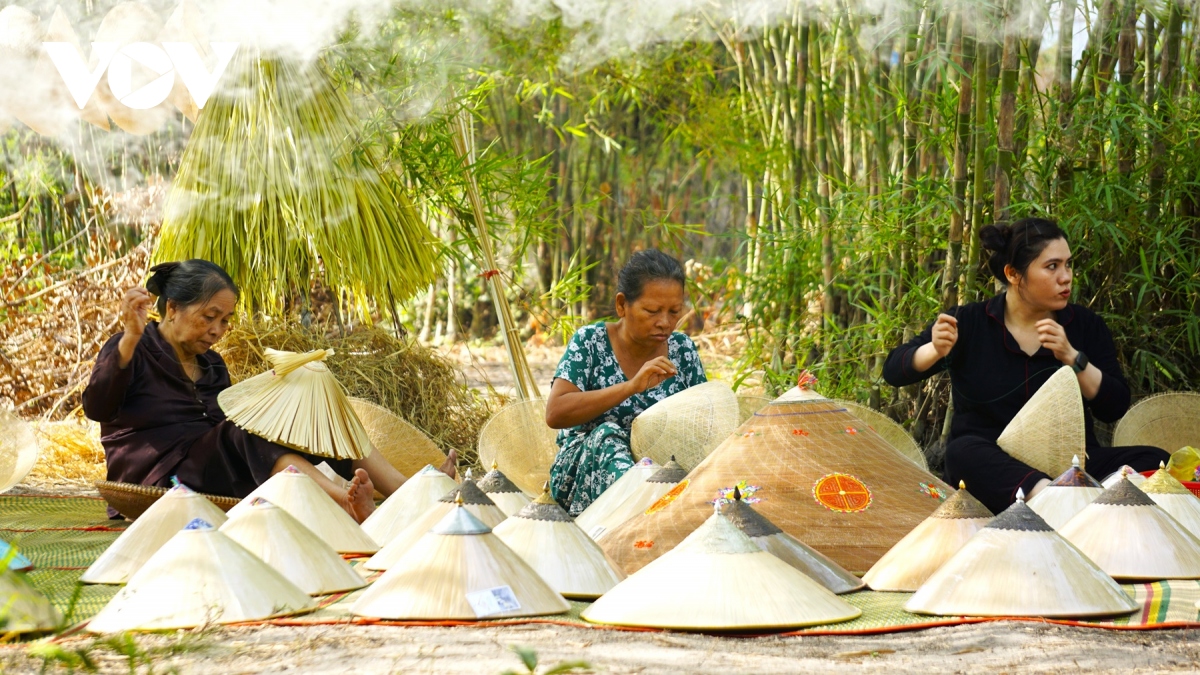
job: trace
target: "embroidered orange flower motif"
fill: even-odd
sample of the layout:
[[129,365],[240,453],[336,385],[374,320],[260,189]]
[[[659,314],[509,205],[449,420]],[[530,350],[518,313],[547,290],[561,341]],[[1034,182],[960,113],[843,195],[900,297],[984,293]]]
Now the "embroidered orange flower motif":
[[868,508],[872,501],[872,496],[870,491],[862,481],[851,475],[840,473],[831,473],[817,480],[813,487],[813,495],[817,502],[823,506],[833,511],[844,513],[860,512]]
[[648,549],[653,547],[654,543],[653,541],[645,540],[639,540],[635,542],[634,547],[638,549]]
[[791,432],[793,435],[805,437],[809,436],[809,432],[805,430],[801,429],[793,429]]
[[856,429],[852,427],[848,427],[845,429],[845,433],[852,435],[856,435],[858,433],[857,429]]

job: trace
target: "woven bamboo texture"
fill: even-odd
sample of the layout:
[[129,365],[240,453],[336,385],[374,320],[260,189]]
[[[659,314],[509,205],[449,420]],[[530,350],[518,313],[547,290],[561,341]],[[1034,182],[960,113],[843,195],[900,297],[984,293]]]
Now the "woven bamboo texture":
[[738,399],[727,383],[715,380],[691,387],[657,402],[638,415],[633,421],[630,434],[631,450],[636,460],[648,456],[661,465],[674,458],[687,471],[696,466],[738,426]]
[[602,544],[612,559],[629,575],[671,549],[710,516],[714,499],[726,497],[738,485],[749,503],[768,520],[853,573],[864,573],[901,538],[931,514],[951,492],[945,484],[897,453],[881,436],[853,416],[845,407],[827,399],[797,400],[788,392],[742,425],[661,501],[612,531]]
[[928,463],[923,451],[906,429],[888,416],[865,406],[852,402],[840,400],[834,400],[849,410],[853,415],[867,424],[877,433],[887,441],[890,445],[924,471],[928,471]]
[[511,404],[502,409],[481,428],[478,446],[479,458],[483,466],[490,466],[494,463],[512,482],[529,494],[540,494],[543,485],[549,480],[549,470],[558,451],[555,431],[545,424],[546,403],[544,399],[532,399]]
[[[95,481],[94,485],[101,496],[111,507],[130,520],[135,520],[139,517],[160,498],[167,493],[168,488],[107,481]],[[237,498],[200,493],[223,511],[228,511],[241,501]]]
[[1085,422],[1081,392],[1076,375],[1070,367],[1064,366],[1052,375],[1025,404],[997,439],[997,444],[1011,456],[1051,476],[1057,476],[1071,467],[1073,456],[1080,456],[1080,468],[1085,468]]
[[1175,392],[1150,396],[1136,403],[1117,424],[1113,436],[1113,446],[1149,445],[1173,452],[1185,446],[1200,447],[1200,393]]
[[406,477],[414,476],[428,464],[439,468],[447,456],[422,431],[389,410],[364,399],[351,397],[349,403],[364,427],[375,451],[379,452],[390,464]]

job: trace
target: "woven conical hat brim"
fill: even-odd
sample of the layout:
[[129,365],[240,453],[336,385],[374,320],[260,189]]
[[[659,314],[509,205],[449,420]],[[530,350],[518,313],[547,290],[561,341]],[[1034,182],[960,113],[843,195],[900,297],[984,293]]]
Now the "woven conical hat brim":
[[230,421],[246,431],[283,446],[319,456],[337,459],[363,459],[372,452],[370,438],[337,380],[322,362],[306,363],[281,377],[270,370],[225,389],[218,394],[218,403]]
[[271,567],[219,531],[184,529],[171,539],[89,623],[87,629],[95,634],[135,630],[183,629],[205,625],[260,620],[299,613],[316,608],[313,599]]
[[738,422],[739,426],[743,424],[757,412],[770,403],[772,399],[765,396],[745,394],[738,394],[739,416]]
[[1133,405],[1117,424],[1113,436],[1113,445],[1118,447],[1134,445],[1147,445],[1157,447],[1173,452],[1185,446],[1200,447],[1200,394],[1194,393],[1177,392],[1150,396]]
[[676,548],[621,582],[582,613],[584,619],[593,623],[689,630],[734,630],[775,629],[835,623],[861,616],[861,611],[849,605],[806,575],[761,549],[725,517],[714,515]]
[[230,510],[227,515],[231,518],[250,508],[255,498],[261,498],[284,509],[339,553],[373,553],[379,550],[379,546],[344,509],[335,502],[313,479],[302,473],[284,470],[275,474]]
[[[711,515],[713,499],[727,495],[739,482],[754,487],[755,510],[776,526],[826,556],[850,573],[864,573],[908,532],[931,514],[940,504],[937,494],[950,494],[950,487],[898,454],[880,435],[865,427],[842,406],[817,395],[799,395],[795,389],[762,410],[730,436],[672,491],[670,503],[659,502],[604,536],[602,546],[628,575],[672,548]],[[836,495],[848,486],[854,495]]]
[[7,491],[26,477],[37,461],[39,449],[37,437],[31,426],[6,409],[0,408],[0,493]]
[[842,594],[859,590],[865,587],[865,581],[846,571],[831,560],[785,532],[779,532],[772,535],[751,538],[763,550],[770,553],[799,571],[805,574],[835,594]]
[[1157,505],[1133,506],[1102,504],[1093,502],[1060,529],[1061,534],[1113,578],[1135,580],[1177,579],[1200,579],[1200,541]]
[[719,380],[713,380],[686,389],[653,404],[634,418],[630,433],[631,451],[635,458],[650,457],[660,464],[665,464],[673,458],[686,470],[694,468],[738,426],[738,400],[729,385]]
[[598,545],[573,522],[544,520],[519,517],[510,517],[494,528],[494,534],[535,570],[555,591],[568,598],[593,599],[603,595],[626,577],[616,570]]
[[532,501],[523,493],[488,493],[489,496],[506,516],[511,516],[518,512]]
[[[452,502],[437,501],[407,527],[398,534],[366,562],[363,567],[368,570],[390,570],[395,564],[418,540],[432,529],[444,517],[457,506]],[[496,527],[506,519],[506,515],[497,506],[491,505],[467,504],[462,507],[490,528]]]
[[413,476],[427,465],[439,467],[446,461],[446,454],[419,429],[387,409],[365,400],[351,397],[350,404],[366,431],[372,446],[395,468],[405,476]]
[[870,569],[863,579],[873,591],[888,591],[915,592],[939,568],[964,546],[969,540],[989,522],[990,518],[931,518],[925,520],[901,540]]
[[557,432],[545,424],[545,399],[532,399],[507,405],[488,421],[480,431],[478,453],[482,465],[490,466],[494,463],[511,481],[528,494],[540,494],[542,485],[549,480],[549,471],[558,451],[556,440]]
[[[391,569],[372,584],[350,610],[353,614],[387,619],[472,620],[479,618],[493,619],[558,614],[568,610],[571,606],[526,563],[493,533],[470,535],[446,535],[427,531]],[[507,586],[519,604],[520,609],[479,617],[466,599],[468,594]]]
[[923,451],[908,431],[889,417],[868,407],[847,401],[834,400],[848,409],[853,415],[867,424],[871,429],[877,433],[902,455],[924,471],[928,471],[928,463]]
[[352,569],[350,565],[326,543],[283,509],[274,506],[258,505],[232,518],[220,528],[221,532],[263,561],[309,595],[321,595],[357,589],[366,585],[366,580]]
[[79,580],[84,583],[101,584],[124,584],[160,549],[193,519],[200,518],[218,528],[228,520],[226,514],[200,494],[187,490],[176,490],[172,489],[157,500],[114,541],[85,572]]
[[1053,531],[1025,531],[984,527],[928,579],[904,606],[908,612],[946,616],[995,616],[1096,617],[1131,613],[1138,606],[1113,580],[1077,549]]
[[0,566],[0,628],[3,632],[19,634],[55,630],[62,619],[60,614],[44,595],[30,584],[24,576]]
[[1057,530],[1061,528],[1103,492],[1103,488],[1085,487],[1046,486],[1028,502],[1028,506],[1037,513],[1052,527]]
[[576,518],[575,523],[587,533],[592,534],[593,529],[636,492],[641,484],[661,467],[651,459],[644,458],[627,471],[611,485]]
[[1033,395],[1010,422],[997,440],[997,444],[1011,456],[1038,470],[1056,477],[1071,467],[1073,456],[1079,456],[1081,469],[1085,469],[1085,422],[1082,399],[1076,374],[1070,367],[1064,366],[1052,375]]
[[458,486],[455,481],[442,472],[428,466],[413,475],[378,507],[362,524],[362,529],[375,541],[382,544],[388,543],[444,495]]
[[607,515],[590,528],[588,534],[597,542],[602,541],[622,524],[643,513],[678,485],[677,483],[665,483],[651,482],[647,480],[640,483],[628,498],[616,507]]

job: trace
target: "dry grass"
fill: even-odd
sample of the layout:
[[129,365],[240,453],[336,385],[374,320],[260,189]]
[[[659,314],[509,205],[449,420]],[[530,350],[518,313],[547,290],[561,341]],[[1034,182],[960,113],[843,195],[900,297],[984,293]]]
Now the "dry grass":
[[105,480],[106,468],[103,448],[99,441],[99,431],[97,423],[81,420],[64,420],[55,422],[41,422],[34,425],[40,448],[39,457],[31,472],[23,482],[36,485],[64,485],[77,484],[90,486],[93,481]]

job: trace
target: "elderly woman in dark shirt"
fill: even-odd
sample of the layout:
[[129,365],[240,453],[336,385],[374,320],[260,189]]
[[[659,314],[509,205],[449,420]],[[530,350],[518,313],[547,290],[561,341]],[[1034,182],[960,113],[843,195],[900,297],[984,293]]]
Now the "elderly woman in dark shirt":
[[984,227],[979,236],[992,255],[988,267],[1007,290],[990,300],[957,307],[943,314],[918,337],[890,352],[882,375],[893,386],[911,385],[946,369],[950,372],[954,412],[945,458],[945,479],[952,485],[963,479],[969,492],[997,514],[1012,503],[1019,487],[1029,498],[1050,482],[1051,477],[1009,456],[995,442],[1013,417],[1051,375],[1065,365],[1074,368],[1084,400],[1087,471],[1100,479],[1126,464],[1138,470],[1154,469],[1170,456],[1162,449],[1144,446],[1101,448],[1092,428],[1092,417],[1111,423],[1122,417],[1130,405],[1130,392],[1121,371],[1112,337],[1103,319],[1084,307],[1069,303],[1072,280],[1070,248],[1061,229],[1052,221],[1030,218],[1009,225]]
[[[222,338],[235,311],[238,290],[226,272],[211,262],[197,259],[155,266],[145,288],[130,289],[121,300],[120,314],[125,330],[113,336],[102,348],[82,400],[86,416],[100,423],[109,480],[168,487],[173,477],[195,490],[242,498],[275,473],[291,465],[313,478],[324,490],[360,522],[374,509],[373,494],[376,488],[388,496],[406,480],[376,451],[361,460],[332,460],[303,454],[252,435],[230,423],[217,403],[217,394],[232,384],[222,357],[210,348]],[[312,465],[324,460],[351,483],[348,489],[337,486]],[[153,300],[163,321],[146,321]],[[453,452],[442,469],[453,476]]]

